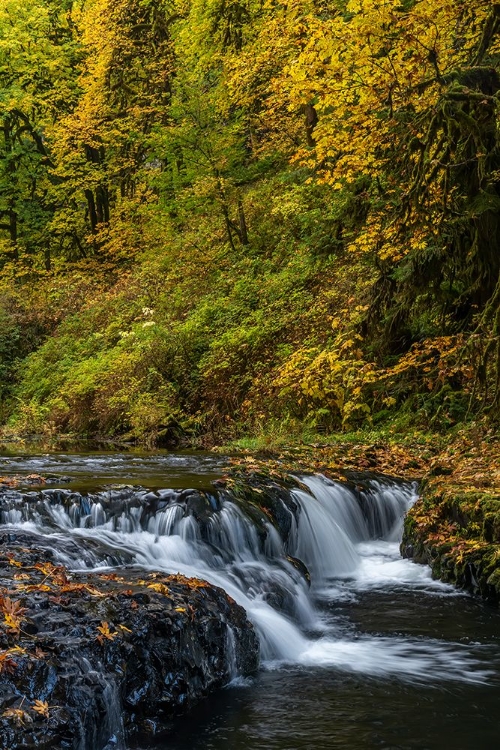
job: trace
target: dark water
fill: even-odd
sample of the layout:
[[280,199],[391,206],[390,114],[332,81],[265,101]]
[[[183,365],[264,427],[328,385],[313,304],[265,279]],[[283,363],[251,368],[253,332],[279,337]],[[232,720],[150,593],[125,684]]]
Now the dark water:
[[283,671],[278,674],[264,674],[252,688],[233,689],[227,696],[207,701],[188,721],[179,722],[168,736],[157,744],[143,745],[147,747],[201,750],[255,750],[265,748],[272,750],[318,750],[377,748],[390,749],[441,750],[446,747],[467,750],[498,748],[498,698],[479,689],[466,691],[458,689],[452,692],[430,688],[418,690],[392,683],[375,683],[327,673],[323,675]]
[[[374,541],[355,546],[362,562],[354,574],[329,580],[315,591],[315,602],[327,639],[309,642],[316,645],[314,656],[299,663],[268,663],[255,679],[237,682],[197,705],[190,714],[176,721],[161,735],[145,735],[127,746],[144,750],[311,750],[382,748],[386,750],[485,750],[500,747],[500,613],[495,609],[431,580],[428,569],[398,558],[397,541]],[[210,481],[220,475],[226,459],[198,453],[78,453],[23,455],[11,450],[0,456],[0,474],[63,474],[71,480],[60,485],[84,491],[112,484],[139,484],[149,488],[210,487]]]
[[390,750],[492,750],[499,747],[500,731],[500,617],[498,611],[468,597],[442,593],[433,595],[405,590],[366,593],[352,602],[332,607],[339,629],[355,629],[360,634],[410,636],[425,639],[430,637],[454,644],[472,645],[490,667],[492,675],[478,684],[444,682],[431,673],[422,681],[397,678],[376,679],[328,668],[285,668],[264,671],[254,680],[240,686],[229,687],[197,706],[188,719],[179,719],[167,733],[153,741],[144,737],[137,746],[144,750],[265,750],[361,750],[367,748]]

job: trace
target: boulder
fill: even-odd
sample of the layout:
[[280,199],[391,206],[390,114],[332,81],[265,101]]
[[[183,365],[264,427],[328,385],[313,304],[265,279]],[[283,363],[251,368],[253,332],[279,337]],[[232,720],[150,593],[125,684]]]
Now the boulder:
[[[223,590],[197,579],[149,573],[130,567],[120,568],[118,572],[73,574],[57,563],[57,555],[50,547],[50,537],[4,530],[0,534],[0,746],[2,750],[61,748],[76,750],[98,750],[123,746],[124,739],[137,732],[161,730],[173,716],[189,709],[202,697],[227,683],[235,674],[250,675],[258,669],[259,641],[243,610]],[[76,544],[68,539],[66,545]]]

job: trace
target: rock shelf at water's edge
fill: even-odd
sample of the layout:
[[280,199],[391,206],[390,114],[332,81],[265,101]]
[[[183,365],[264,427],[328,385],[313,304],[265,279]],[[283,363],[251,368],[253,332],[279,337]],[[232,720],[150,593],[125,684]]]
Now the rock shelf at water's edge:
[[114,746],[123,732],[154,731],[174,715],[190,708],[200,698],[227,683],[234,672],[246,675],[257,671],[259,659],[258,639],[242,608],[221,589],[194,578],[162,575],[126,568],[117,573],[69,574],[56,560],[44,540],[37,535],[4,530],[0,535],[0,696],[0,746],[2,750],[22,748],[77,748],[84,750]]

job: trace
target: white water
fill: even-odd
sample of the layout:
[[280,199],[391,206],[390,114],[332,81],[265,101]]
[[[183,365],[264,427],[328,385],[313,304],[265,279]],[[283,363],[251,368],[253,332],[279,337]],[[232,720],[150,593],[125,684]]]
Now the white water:
[[[488,678],[462,644],[449,645],[439,641],[380,637],[357,634],[347,637],[317,608],[320,601],[335,602],[362,595],[368,590],[393,588],[418,589],[429,594],[450,594],[451,588],[432,581],[429,569],[399,558],[398,543],[404,514],[416,498],[415,487],[375,483],[359,499],[344,485],[316,476],[300,478],[304,487],[291,493],[300,510],[292,517],[292,531],[285,541],[269,522],[261,530],[229,499],[223,500],[220,508],[201,523],[176,500],[176,493],[163,493],[170,503],[144,521],[142,506],[128,507],[119,515],[109,514],[97,496],[71,504],[71,492],[61,493],[65,501],[44,500],[38,511],[21,502],[3,513],[2,522],[47,533],[62,562],[73,569],[89,565],[64,552],[63,538],[97,541],[106,550],[120,556],[126,553],[136,567],[198,577],[225,589],[247,612],[260,636],[262,662],[269,668],[287,664],[332,668],[376,676],[394,675],[409,680],[457,680],[480,683]],[[310,571],[312,584],[310,591],[302,574],[286,558],[287,554],[302,560]],[[94,559],[95,569],[106,566],[106,555]],[[234,663],[229,670],[234,675]]]

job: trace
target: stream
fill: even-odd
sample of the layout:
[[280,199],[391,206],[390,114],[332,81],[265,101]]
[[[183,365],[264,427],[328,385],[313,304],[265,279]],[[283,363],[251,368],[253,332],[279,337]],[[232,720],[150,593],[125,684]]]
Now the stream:
[[[245,609],[259,636],[262,668],[256,678],[240,678],[235,670],[231,684],[197,705],[189,715],[174,721],[166,732],[135,738],[129,750],[312,750],[381,748],[430,750],[454,747],[459,750],[497,748],[500,727],[498,704],[500,696],[500,614],[483,603],[431,578],[430,569],[400,558],[399,545],[404,515],[417,498],[417,486],[369,477],[358,490],[319,475],[298,477],[283,507],[283,529],[251,516],[229,491],[211,485],[222,473],[226,459],[204,453],[70,453],[25,455],[5,450],[0,457],[0,475],[40,475],[54,477],[46,488],[28,486],[2,490],[1,524],[43,534],[63,564],[72,570],[111,570],[123,566],[199,577],[225,589]],[[79,556],[64,547],[67,538],[78,541]],[[311,577],[310,587],[297,560],[306,565]]]

